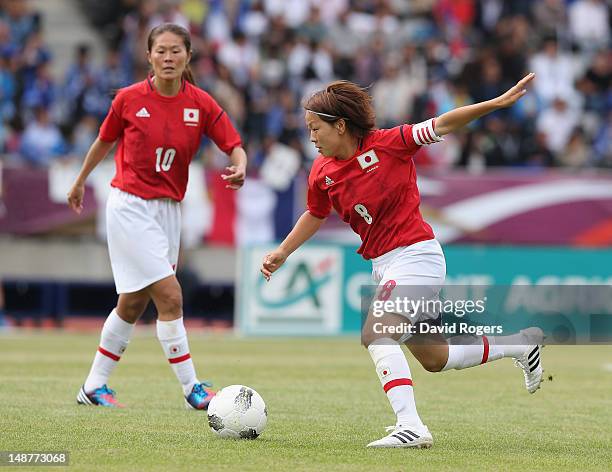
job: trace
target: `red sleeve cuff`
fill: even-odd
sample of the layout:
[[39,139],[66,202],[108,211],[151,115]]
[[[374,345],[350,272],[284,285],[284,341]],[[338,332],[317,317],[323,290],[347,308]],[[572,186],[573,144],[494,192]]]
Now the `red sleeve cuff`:
[[326,215],[316,213],[318,212],[313,212],[312,210],[308,208],[307,210],[311,215],[312,216],[319,219],[326,219],[329,215],[329,213]]

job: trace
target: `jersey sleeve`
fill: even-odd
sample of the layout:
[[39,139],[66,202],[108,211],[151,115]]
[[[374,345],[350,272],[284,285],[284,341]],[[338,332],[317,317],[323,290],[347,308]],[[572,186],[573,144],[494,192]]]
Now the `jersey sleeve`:
[[435,118],[431,119],[417,124],[405,124],[389,129],[380,130],[382,143],[384,145],[390,149],[397,151],[399,156],[411,157],[424,145],[429,145],[444,140],[435,134]]
[[204,125],[204,134],[213,140],[214,143],[225,153],[229,155],[233,149],[241,145],[241,138],[227,114],[212,97],[207,96],[206,113],[207,120]]
[[310,171],[308,182],[307,205],[308,213],[317,218],[324,219],[328,217],[331,211],[331,203],[327,192],[326,192],[318,185],[318,177],[320,169],[320,164],[316,159]]
[[123,131],[123,121],[122,117],[123,107],[125,101],[124,94],[120,91],[115,97],[110,107],[107,115],[100,128],[99,135],[100,140],[107,142],[114,142],[120,137]]

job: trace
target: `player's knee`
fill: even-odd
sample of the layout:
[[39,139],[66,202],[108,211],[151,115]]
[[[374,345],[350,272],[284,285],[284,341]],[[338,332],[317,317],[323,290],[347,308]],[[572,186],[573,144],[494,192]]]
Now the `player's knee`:
[[180,291],[172,291],[167,294],[163,297],[159,307],[158,306],[158,311],[170,315],[175,315],[178,317],[180,317],[182,313],[182,296]]
[[126,321],[132,323],[136,322],[144,312],[146,308],[148,303],[148,299],[136,298],[126,298],[128,299],[121,300],[118,307],[118,312],[120,317]]

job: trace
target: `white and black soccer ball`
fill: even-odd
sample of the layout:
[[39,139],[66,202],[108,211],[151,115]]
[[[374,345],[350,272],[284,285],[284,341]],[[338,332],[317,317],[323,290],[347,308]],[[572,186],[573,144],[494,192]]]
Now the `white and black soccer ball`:
[[254,389],[241,385],[231,385],[220,390],[212,399],[208,407],[208,420],[212,431],[220,437],[233,438],[255,439],[262,433],[267,423],[267,409],[263,399]]

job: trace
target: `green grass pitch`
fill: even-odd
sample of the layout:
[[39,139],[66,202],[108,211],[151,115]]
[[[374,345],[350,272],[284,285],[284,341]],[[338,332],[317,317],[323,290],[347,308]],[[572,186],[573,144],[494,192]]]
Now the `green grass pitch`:
[[365,444],[384,435],[384,427],[395,422],[369,357],[356,338],[312,339],[240,339],[230,336],[191,335],[191,351],[200,377],[213,379],[216,387],[237,383],[253,386],[265,399],[269,413],[268,427],[258,440],[221,440],[210,433],[204,413],[185,410],[179,386],[152,332],[137,333],[109,384],[128,407],[122,410],[77,406],[75,396],[88,371],[97,343],[98,336],[54,333],[12,333],[0,335],[0,450],[31,451],[37,450],[70,451],[69,471],[266,470],[336,470],[353,471],[448,470],[608,470],[612,462],[612,346],[582,347],[547,346],[543,354],[544,369],[555,377],[532,396],[524,390],[522,374],[507,358],[483,367],[435,374],[426,372],[410,357],[419,413],[434,435],[433,450],[368,450]]

